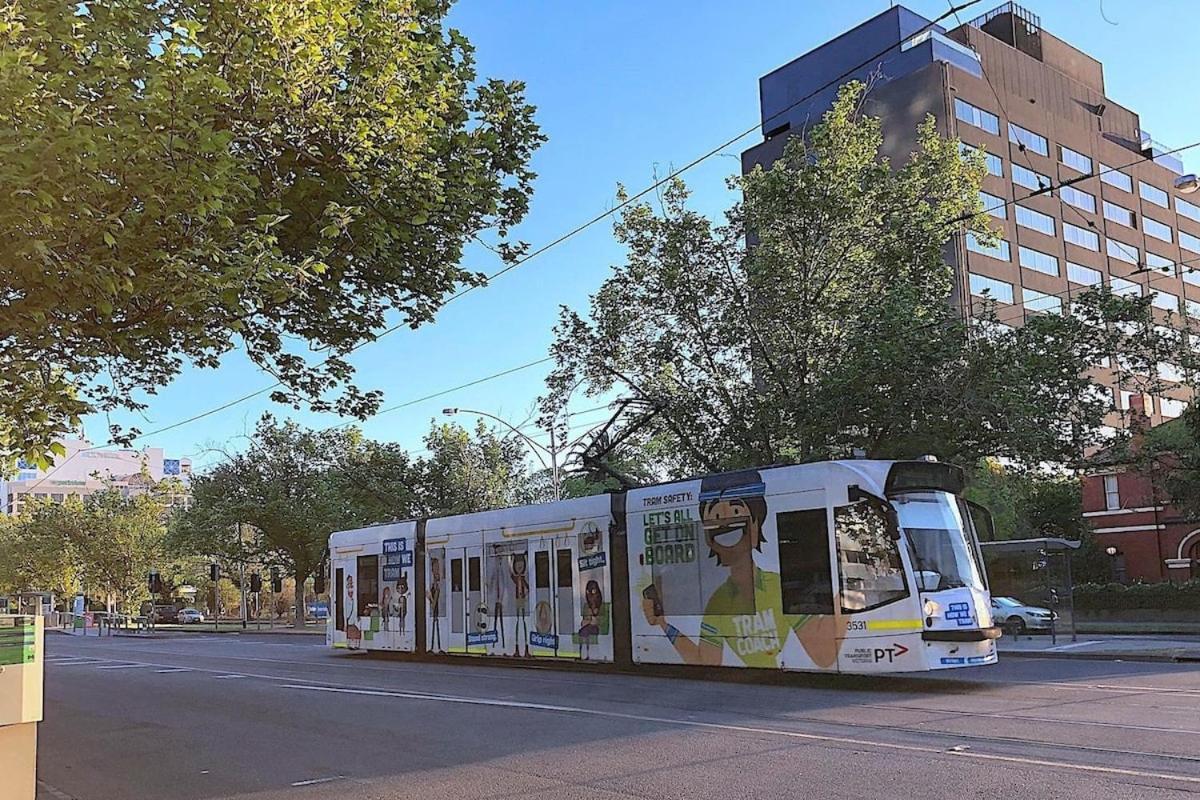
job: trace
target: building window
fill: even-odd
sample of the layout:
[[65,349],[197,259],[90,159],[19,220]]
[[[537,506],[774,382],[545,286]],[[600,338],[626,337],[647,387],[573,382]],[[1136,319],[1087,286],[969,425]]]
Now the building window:
[[1147,251],[1145,255],[1146,264],[1148,268],[1156,269],[1168,274],[1174,272],[1175,263],[1171,260],[1151,252]]
[[1102,281],[1102,274],[1100,271],[1093,269],[1068,261],[1066,264],[1067,270],[1067,276],[1069,280],[1075,283],[1087,286],[1099,285]]
[[1139,193],[1142,199],[1164,208],[1170,208],[1168,195],[1165,191],[1145,182],[1139,181]]
[[1014,183],[1035,191],[1048,188],[1052,185],[1051,180],[1046,176],[1026,168],[1014,163],[1012,166],[1012,179]]
[[1093,251],[1099,251],[1099,237],[1097,233],[1065,222],[1063,222],[1063,233],[1065,241],[1071,244]]
[[1186,315],[1195,319],[1200,319],[1200,302],[1185,299],[1184,306],[1184,311]]
[[984,212],[1002,220],[1007,218],[1006,207],[1007,203],[1004,199],[980,190],[979,195],[983,206]]
[[1185,377],[1181,368],[1174,364],[1167,362],[1157,362],[1157,372],[1160,379],[1175,382],[1183,382]]
[[1176,400],[1171,398],[1163,397],[1159,399],[1159,405],[1160,413],[1163,417],[1176,418],[1182,415],[1188,404],[1184,401]]
[[1172,228],[1169,226],[1143,215],[1142,222],[1143,229],[1146,235],[1167,242],[1173,242],[1173,235]]
[[976,296],[989,297],[999,302],[1010,304],[1014,302],[1013,286],[1009,283],[972,273],[969,276],[970,290],[971,294]]
[[1071,149],[1064,146],[1060,145],[1060,159],[1062,164],[1082,173],[1090,173],[1092,168],[1092,162],[1090,158]]
[[1105,495],[1106,510],[1115,510],[1120,509],[1120,498],[1117,477],[1114,475],[1105,475],[1103,479]]
[[1054,218],[1050,216],[1022,206],[1016,206],[1016,224],[1036,230],[1049,236],[1056,236],[1056,230]]
[[1003,177],[1003,161],[1000,157],[974,147],[965,143],[960,143],[960,152],[966,155],[979,151],[984,153],[984,158],[986,167],[988,174],[997,177]]
[[1176,196],[1175,200],[1176,210],[1179,215],[1184,216],[1195,221],[1200,222],[1200,206],[1194,205]]
[[1077,208],[1087,211],[1091,213],[1095,213],[1096,209],[1095,197],[1072,186],[1062,186],[1059,190],[1062,201]]
[[1049,156],[1048,142],[1046,138],[1029,130],[1010,122],[1008,128],[1010,142],[1044,156]]
[[1028,288],[1022,288],[1023,305],[1028,311],[1055,313],[1062,314],[1062,303],[1059,297]]
[[1179,299],[1177,295],[1168,292],[1160,291],[1156,291],[1152,296],[1151,300],[1154,307],[1174,313],[1178,313],[1179,307]]
[[1025,268],[1057,277],[1059,273],[1057,257],[1026,247],[1019,247],[1019,263]]
[[973,233],[968,232],[966,236],[967,249],[972,252],[998,259],[1004,261],[1011,261],[1011,256],[1009,243],[1002,239],[998,239],[995,245],[991,246],[983,245]]
[[1112,258],[1132,264],[1137,265],[1140,260],[1140,253],[1139,249],[1131,245],[1126,244],[1113,239],[1106,239],[1106,243],[1107,255]]
[[1108,185],[1113,186],[1126,192],[1132,193],[1132,180],[1128,175],[1100,163],[1099,169],[1101,180]]
[[995,135],[999,135],[999,119],[996,115],[979,108],[959,98],[955,98],[955,112],[958,119]]
[[1182,268],[1180,271],[1182,280],[1187,283],[1196,286],[1200,286],[1200,270],[1196,270],[1191,268]]
[[1141,296],[1143,292],[1143,288],[1140,284],[1121,278],[1114,276],[1110,278],[1112,293],[1124,296]]
[[1119,205],[1107,201],[1103,201],[1103,215],[1106,219],[1131,228],[1136,227],[1135,222],[1135,216],[1133,212]]
[[1123,410],[1129,410],[1133,408],[1132,399],[1135,395],[1141,397],[1143,411],[1148,415],[1153,414],[1154,410],[1153,396],[1140,394],[1124,390],[1119,390],[1119,407]]
[[1179,245],[1183,248],[1195,253],[1200,254],[1200,238],[1181,230],[1179,233]]

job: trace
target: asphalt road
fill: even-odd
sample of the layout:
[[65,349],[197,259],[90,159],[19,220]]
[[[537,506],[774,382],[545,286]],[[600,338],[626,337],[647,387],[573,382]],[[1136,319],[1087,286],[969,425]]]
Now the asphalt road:
[[157,640],[85,639],[48,634],[45,719],[40,728],[39,799],[147,800],[219,798],[688,798],[956,798],[1171,798],[1200,795],[1200,665],[1011,658],[998,665],[912,679],[799,676],[777,685],[389,660],[331,653],[311,637],[178,635]]

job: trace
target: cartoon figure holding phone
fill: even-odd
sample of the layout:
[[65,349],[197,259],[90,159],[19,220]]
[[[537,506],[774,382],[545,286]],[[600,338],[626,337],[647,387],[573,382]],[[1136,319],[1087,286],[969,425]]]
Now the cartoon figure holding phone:
[[717,564],[728,569],[728,578],[708,596],[698,638],[688,637],[666,619],[659,587],[652,583],[643,590],[642,610],[649,625],[659,627],[682,660],[687,664],[720,665],[727,645],[747,667],[778,668],[778,657],[792,632],[818,667],[832,666],[837,656],[837,619],[833,616],[783,614],[780,573],[764,570],[755,563],[753,554],[761,551],[768,511],[764,484],[757,470],[747,470],[706,477],[701,482],[699,514],[704,540]]

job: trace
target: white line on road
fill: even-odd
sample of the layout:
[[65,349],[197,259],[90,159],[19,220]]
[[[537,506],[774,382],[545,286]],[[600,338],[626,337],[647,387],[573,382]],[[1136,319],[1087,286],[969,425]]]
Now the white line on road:
[[88,658],[71,658],[73,659],[47,660],[45,663],[52,666],[70,666],[92,664],[100,663],[100,659]]
[[193,670],[186,668],[168,668],[166,669],[159,669],[155,671],[159,674],[168,674],[186,672],[190,672]]
[[345,776],[339,775],[329,777],[299,781],[289,784],[293,787],[298,787],[307,786],[331,782],[345,779]]
[[247,677],[246,675],[236,674],[221,674],[216,676],[215,674],[214,679],[239,679]]
[[1104,642],[1097,640],[1090,640],[1086,641],[1072,643],[1046,648],[1044,649],[1048,652],[1055,652],[1066,651],[1096,644],[1101,644]]
[[147,667],[152,665],[137,663],[124,663],[120,664],[102,665],[95,668],[101,670],[130,669]]
[[486,698],[356,689],[292,684],[282,684],[281,688],[309,691],[376,696],[466,704],[506,707],[603,717],[659,724],[750,733],[875,748],[932,754],[942,754],[1007,763],[1161,780],[1194,784],[1200,784],[1200,777],[1083,764],[1061,761],[989,754],[972,750],[954,751],[918,745],[911,745],[769,728],[657,717],[577,707]]

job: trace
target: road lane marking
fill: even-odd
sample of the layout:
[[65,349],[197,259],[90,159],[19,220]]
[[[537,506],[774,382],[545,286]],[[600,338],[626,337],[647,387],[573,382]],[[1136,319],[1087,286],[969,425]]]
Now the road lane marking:
[[392,691],[340,688],[334,687],[291,684],[280,684],[281,688],[296,690],[395,698],[536,710],[714,730],[722,730],[883,749],[941,755],[1103,774],[1152,779],[1200,785],[1200,777],[1042,759],[982,753],[974,750],[948,751],[944,748],[902,744],[753,726],[659,717],[552,704],[515,701],[485,698]]
[[1100,640],[1091,640],[1072,643],[1046,648],[1044,649],[1048,652],[1055,652],[1066,651],[1074,649],[1104,643]]
[[174,668],[161,669],[155,670],[159,674],[168,674],[186,672],[191,672],[191,669],[178,667]]
[[300,787],[326,783],[345,779],[345,776],[339,775],[329,777],[292,782],[290,785],[293,787]]
[[214,679],[239,679],[244,678],[249,676],[239,674],[220,674],[214,676]]
[[117,664],[101,665],[96,667],[96,669],[103,670],[128,669],[149,667],[154,665],[138,663],[121,663]]

